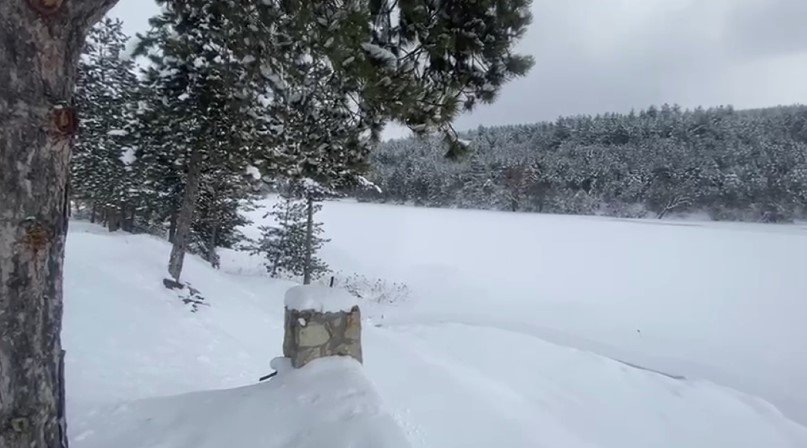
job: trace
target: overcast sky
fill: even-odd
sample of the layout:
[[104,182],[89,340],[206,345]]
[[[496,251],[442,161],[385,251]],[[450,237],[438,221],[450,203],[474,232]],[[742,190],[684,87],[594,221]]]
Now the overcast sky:
[[[560,115],[593,114],[612,111],[621,112],[667,103],[688,107],[730,104],[743,108],[807,102],[807,0],[533,0],[533,24],[517,49],[534,57],[536,64],[528,75],[505,86],[495,104],[482,107],[458,119],[457,129],[467,129],[482,125],[512,124],[551,120]],[[128,34],[146,31],[148,18],[159,10],[151,0],[121,0],[110,14],[123,20]],[[387,136],[394,136],[402,131],[390,131]]]

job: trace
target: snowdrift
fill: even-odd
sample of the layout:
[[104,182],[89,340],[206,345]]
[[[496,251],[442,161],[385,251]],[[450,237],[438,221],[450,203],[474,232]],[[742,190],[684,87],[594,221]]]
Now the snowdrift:
[[358,363],[351,358],[323,358],[312,362],[299,370],[288,367],[270,381],[256,385],[234,389],[187,394],[175,397],[145,400],[111,408],[97,415],[93,424],[98,430],[86,432],[75,439],[77,445],[90,448],[189,447],[199,448],[254,447],[268,448],[279,447],[313,448],[330,447],[371,448],[405,448],[409,446],[400,428],[383,409],[378,397]]

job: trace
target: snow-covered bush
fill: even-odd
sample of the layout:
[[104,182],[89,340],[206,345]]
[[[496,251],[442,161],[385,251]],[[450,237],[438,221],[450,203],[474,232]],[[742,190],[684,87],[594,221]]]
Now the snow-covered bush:
[[601,207],[598,214],[623,218],[637,219],[647,217],[648,213],[647,209],[643,204],[620,202],[604,203]]
[[380,278],[373,278],[360,274],[356,273],[348,275],[340,272],[334,275],[333,279],[334,281],[333,286],[343,288],[353,295],[360,299],[370,302],[380,304],[394,304],[406,301],[410,295],[410,291],[407,285],[403,283],[395,282]]
[[600,207],[602,202],[599,198],[584,191],[580,190],[575,192],[567,191],[561,192],[551,199],[548,209],[549,212],[563,214],[588,215],[594,214]]

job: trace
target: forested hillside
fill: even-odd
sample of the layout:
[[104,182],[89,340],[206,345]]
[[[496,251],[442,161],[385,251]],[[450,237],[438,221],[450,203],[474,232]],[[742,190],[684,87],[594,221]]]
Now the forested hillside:
[[635,113],[566,117],[553,122],[487,128],[481,127],[463,136],[471,141],[468,153],[458,161],[446,159],[440,140],[412,138],[387,142],[373,155],[372,179],[383,192],[359,192],[360,199],[398,203],[407,202],[425,206],[474,208],[551,213],[598,214],[627,217],[663,217],[669,213],[706,212],[714,219],[776,222],[789,221],[804,216],[807,197],[807,106],[792,106],[738,111],[730,107],[684,110],[677,106],[664,105]]

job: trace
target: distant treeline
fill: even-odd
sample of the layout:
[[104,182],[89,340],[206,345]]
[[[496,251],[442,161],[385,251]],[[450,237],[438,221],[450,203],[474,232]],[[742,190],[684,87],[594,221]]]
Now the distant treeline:
[[386,142],[372,155],[371,180],[382,189],[381,193],[366,191],[359,193],[359,199],[440,207],[453,207],[570,214],[598,214],[627,217],[664,216],[670,213],[707,212],[713,219],[782,222],[804,217],[807,200],[807,106],[793,106],[737,111],[730,107],[684,110],[677,106],[664,105],[635,113],[566,117],[550,123],[479,128],[464,135],[471,141],[469,153],[458,162],[446,159],[439,140],[411,138]]

